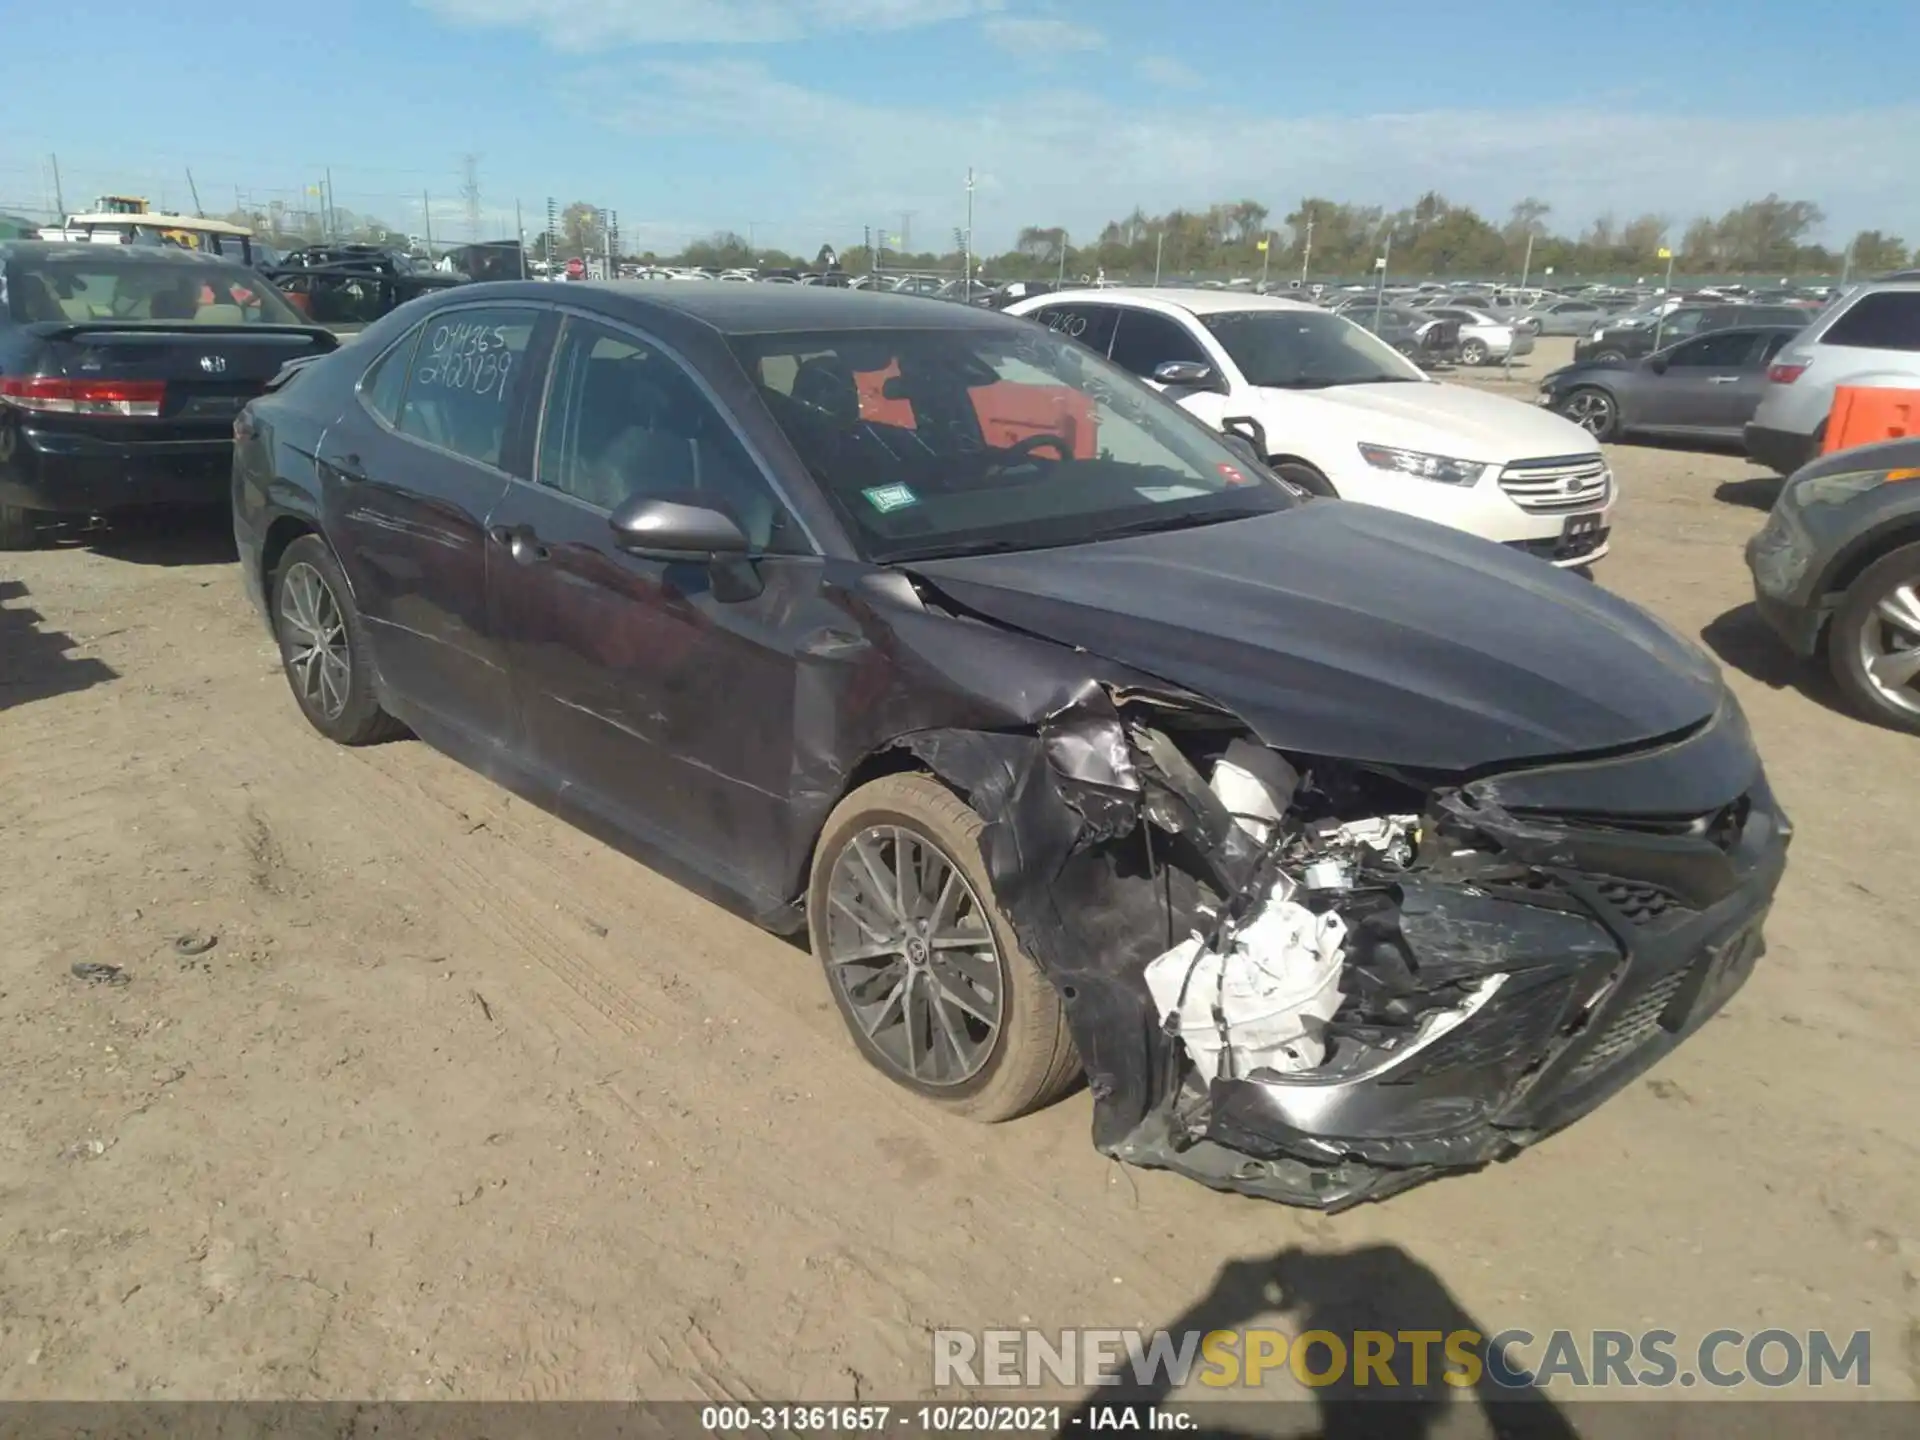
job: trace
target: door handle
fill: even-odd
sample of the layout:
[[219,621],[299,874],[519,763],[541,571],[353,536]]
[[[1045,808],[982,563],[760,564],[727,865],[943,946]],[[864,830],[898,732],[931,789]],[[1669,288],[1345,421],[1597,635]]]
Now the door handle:
[[536,533],[526,526],[489,525],[486,533],[491,541],[508,549],[510,555],[517,563],[532,564],[547,560],[550,556],[550,549],[540,542]]
[[346,483],[353,484],[365,483],[368,477],[361,468],[362,462],[358,454],[348,454],[335,461],[326,461],[322,462],[337,478]]

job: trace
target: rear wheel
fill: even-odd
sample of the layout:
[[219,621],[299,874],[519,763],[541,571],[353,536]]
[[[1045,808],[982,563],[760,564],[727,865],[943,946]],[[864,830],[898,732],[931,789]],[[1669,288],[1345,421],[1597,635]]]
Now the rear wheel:
[[1462,363],[1471,366],[1480,366],[1488,363],[1491,358],[1490,349],[1484,341],[1476,338],[1469,338],[1462,343],[1460,350],[1460,359]]
[[380,708],[363,624],[352,603],[351,592],[336,558],[323,540],[311,533],[295,540],[283,553],[272,584],[272,612],[284,669],[295,698],[311,724],[330,739],[345,745],[371,744],[401,735],[403,728]]
[[1596,387],[1582,386],[1570,391],[1557,407],[1561,415],[1579,425],[1599,440],[1605,441],[1614,438],[1619,429],[1619,415],[1617,403],[1609,393]]
[[1920,544],[1909,544],[1876,561],[1850,586],[1832,621],[1828,641],[1829,664],[1836,682],[1859,714],[1890,727],[1920,734]]
[[0,551],[23,551],[36,548],[40,537],[38,512],[12,505],[0,504]]
[[816,851],[807,903],[810,940],[853,1041],[867,1060],[894,1082],[956,1113],[987,1122],[1005,1121],[1049,1103],[1065,1092],[1080,1071],[1059,993],[1024,952],[997,904],[979,853],[980,817],[958,797],[929,775],[907,774],[884,777],[853,792],[830,815]]

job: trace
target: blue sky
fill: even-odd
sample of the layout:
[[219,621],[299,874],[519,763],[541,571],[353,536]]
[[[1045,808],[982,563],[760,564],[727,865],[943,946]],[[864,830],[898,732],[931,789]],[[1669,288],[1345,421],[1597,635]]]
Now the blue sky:
[[1078,236],[1127,211],[1255,197],[1282,215],[1305,193],[1398,207],[1429,186],[1498,216],[1525,194],[1547,199],[1561,228],[1653,210],[1684,222],[1772,190],[1824,206],[1829,238],[1879,226],[1920,242],[1920,94],[1911,83],[1920,12],[1913,0],[1860,0],[1820,14],[1800,0],[1454,4],[1017,0],[344,0],[259,11],[93,0],[85,6],[10,6],[0,67],[0,207],[51,205],[48,153],[58,152],[68,207],[104,191],[133,191],[186,209],[189,166],[208,210],[299,195],[330,165],[338,203],[417,233],[428,191],[436,237],[466,238],[461,157],[476,153],[487,232],[507,233],[517,198],[535,229],[548,195],[616,208],[625,237],[665,249],[722,227],[796,250],[909,221],[913,248],[944,248],[965,213],[964,173],[976,167],[976,229],[984,250],[1003,248],[1022,223],[1063,224]]

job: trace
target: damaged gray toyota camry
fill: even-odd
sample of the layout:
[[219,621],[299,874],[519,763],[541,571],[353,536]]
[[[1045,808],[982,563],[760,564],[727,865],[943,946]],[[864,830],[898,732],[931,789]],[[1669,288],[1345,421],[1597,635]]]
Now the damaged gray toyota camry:
[[234,518],[247,584],[277,639],[295,699],[316,729],[345,744],[407,729],[775,930],[806,931],[857,1048],[894,1081],[957,1112],[997,1122],[1045,1105],[1086,1075],[1100,1151],[1229,1190],[1332,1209],[1507,1157],[1599,1104],[1714,1014],[1752,971],[1790,837],[1736,701],[1700,650],[1634,606],[1526,556],[1379,508],[1301,496],[1127,374],[1031,322],[934,302],[797,287],[482,284],[405,304],[337,352],[292,366],[236,423]]

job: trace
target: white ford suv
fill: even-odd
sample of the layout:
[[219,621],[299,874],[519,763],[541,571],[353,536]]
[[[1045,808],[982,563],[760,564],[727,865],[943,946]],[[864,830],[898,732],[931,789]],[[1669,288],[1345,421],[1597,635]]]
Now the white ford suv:
[[1586,566],[1606,554],[1615,489],[1613,477],[1591,434],[1549,411],[1474,389],[1437,381],[1358,325],[1315,306],[1277,297],[1221,292],[1114,288],[1037,296],[1007,307],[1107,356],[1213,426],[1246,437],[1281,476],[1309,490],[1413,514],[1519,548],[1562,566]]

